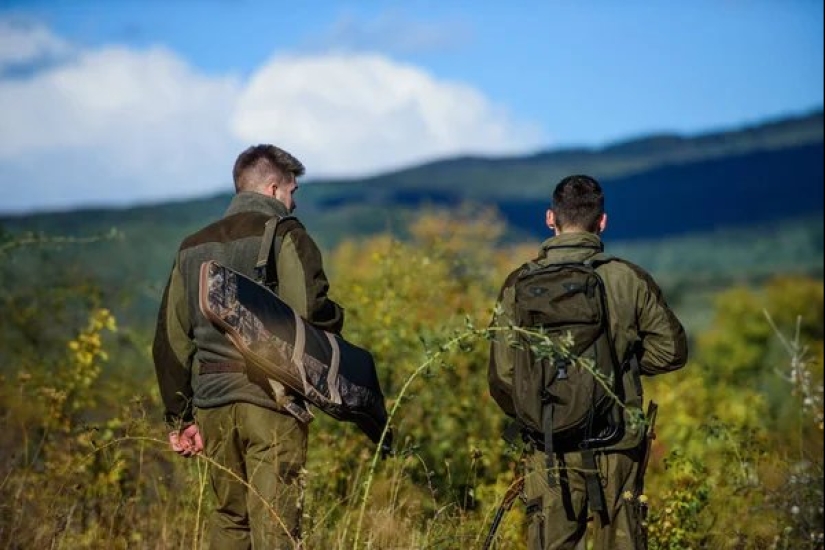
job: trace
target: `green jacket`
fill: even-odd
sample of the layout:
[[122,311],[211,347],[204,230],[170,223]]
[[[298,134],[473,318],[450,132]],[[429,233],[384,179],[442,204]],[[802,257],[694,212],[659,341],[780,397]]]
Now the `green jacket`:
[[[619,258],[597,266],[597,271],[603,280],[606,288],[609,324],[617,357],[625,363],[635,352],[640,372],[628,366],[623,373],[623,385],[627,415],[630,409],[642,410],[643,393],[640,375],[654,375],[683,368],[687,360],[687,342],[684,329],[665,301],[661,291],[651,276],[638,266]],[[488,377],[491,395],[506,414],[516,416],[512,398],[513,358],[515,351],[508,343],[506,332],[496,331],[492,339]],[[582,232],[557,235],[544,242],[536,262],[542,265],[564,261],[581,261],[603,251],[603,244],[596,234]],[[522,267],[512,272],[505,281],[499,295],[497,311],[490,326],[509,327],[514,319],[514,282]],[[626,422],[626,433],[623,439],[610,448],[615,450],[635,447],[642,439],[644,434],[637,422]]]
[[[248,402],[278,411],[275,401],[259,386],[248,379],[243,366],[243,358],[227,338],[202,315],[198,303],[199,268],[204,261],[212,260],[255,278],[255,266],[266,221],[275,216],[288,216],[288,210],[279,200],[253,192],[241,192],[234,196],[223,218],[184,239],[176,256],[159,310],[153,349],[153,356],[167,423],[174,425],[193,421],[193,407],[206,408],[237,402]],[[321,253],[303,226],[295,219],[279,225],[279,232],[287,230],[276,263],[280,297],[304,318],[321,328],[335,332],[341,332],[344,317],[343,309],[327,297],[329,284],[323,269]]]

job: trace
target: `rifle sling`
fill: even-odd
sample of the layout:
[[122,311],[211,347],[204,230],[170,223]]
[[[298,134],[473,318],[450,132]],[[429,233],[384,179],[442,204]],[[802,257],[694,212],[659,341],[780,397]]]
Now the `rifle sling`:
[[646,414],[647,432],[646,436],[642,444],[642,455],[637,473],[635,487],[637,496],[644,493],[644,479],[649,462],[652,448],[652,442],[656,439],[655,424],[658,408],[658,404],[651,400],[648,404],[648,409]]
[[266,286],[277,293],[279,284],[276,265],[274,265],[277,260],[286,233],[288,229],[284,232],[278,232],[277,229],[280,223],[290,219],[296,219],[292,216],[288,216],[282,217],[275,215],[266,222],[256,263],[255,270],[257,282]]
[[269,286],[272,270],[270,267],[270,258],[272,254],[272,247],[277,225],[280,220],[279,216],[272,216],[265,224],[260,247],[255,268],[256,280],[265,286]]

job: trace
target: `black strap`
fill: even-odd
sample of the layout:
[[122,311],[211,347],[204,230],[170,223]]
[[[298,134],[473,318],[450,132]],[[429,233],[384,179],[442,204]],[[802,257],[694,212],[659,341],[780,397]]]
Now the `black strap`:
[[585,472],[585,482],[589,504],[591,511],[601,513],[605,511],[604,496],[602,490],[598,468],[596,464],[594,450],[586,449],[581,452],[583,465]]
[[547,472],[548,486],[552,488],[556,486],[556,477],[553,446],[553,403],[547,403],[543,405],[542,414],[542,428],[544,437],[545,459],[546,468]]
[[502,437],[509,445],[516,445],[524,439],[523,436],[526,427],[519,419],[512,419],[505,427],[502,433]]

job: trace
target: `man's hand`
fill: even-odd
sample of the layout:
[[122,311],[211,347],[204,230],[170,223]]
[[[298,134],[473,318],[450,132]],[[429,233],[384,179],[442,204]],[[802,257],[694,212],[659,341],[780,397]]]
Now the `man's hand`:
[[187,458],[198,454],[203,451],[203,441],[196,424],[192,424],[179,431],[173,431],[169,433],[169,442],[172,450],[181,455]]

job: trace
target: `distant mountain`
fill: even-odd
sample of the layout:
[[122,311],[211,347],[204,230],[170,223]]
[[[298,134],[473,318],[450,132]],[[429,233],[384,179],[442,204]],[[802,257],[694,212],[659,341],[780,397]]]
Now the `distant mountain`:
[[605,187],[611,219],[611,239],[646,239],[823,213],[823,113],[819,111],[805,116],[773,121],[757,126],[690,137],[671,135],[649,136],[596,149],[563,149],[526,156],[498,158],[470,157],[452,158],[362,180],[315,182],[303,188],[302,216],[331,230],[335,219],[358,221],[354,226],[340,225],[336,230],[372,230],[395,225],[390,216],[433,205],[450,207],[466,201],[498,207],[511,227],[512,238],[533,238],[547,235],[542,220],[553,186],[566,175],[585,172],[599,179]]
[[610,145],[603,148],[584,148],[551,150],[527,156],[494,158],[482,157],[464,157],[447,159],[364,180],[367,185],[373,184],[419,188],[429,185],[442,188],[457,180],[474,181],[474,186],[484,188],[493,193],[508,195],[514,192],[497,184],[497,180],[489,176],[488,171],[505,171],[524,177],[516,191],[520,193],[547,193],[545,177],[556,180],[571,173],[584,172],[602,178],[614,178],[642,172],[664,165],[703,161],[720,157],[819,143],[823,140],[823,113],[819,111],[802,117],[791,117],[754,126],[690,137],[668,134],[647,136]]
[[[823,147],[821,143],[773,150],[759,151],[679,164],[667,164],[632,175],[603,179],[610,230],[609,237],[614,240],[641,239],[679,235],[803,217],[823,212]],[[541,222],[548,201],[539,202],[529,199],[499,201],[499,205],[509,223],[535,235],[542,231]]]
[[[694,136],[665,135],[645,136],[604,147],[551,150],[529,155],[493,158],[468,156],[445,159],[369,178],[306,182],[300,190],[298,214],[325,248],[331,248],[343,238],[363,236],[389,230],[403,238],[407,221],[425,209],[470,203],[497,208],[508,225],[506,241],[539,240],[549,235],[542,222],[552,189],[563,176],[585,172],[601,180],[606,192],[610,226],[605,239],[621,244],[644,243],[656,254],[639,253],[651,261],[666,256],[650,243],[679,238],[679,250],[713,247],[714,235],[725,234],[727,245],[789,226],[804,246],[786,245],[771,269],[781,269],[785,258],[817,256],[812,263],[821,266],[823,199],[823,112],[819,111],[806,115],[767,122],[763,124]],[[102,234],[115,226],[125,237],[117,242],[73,249],[65,254],[97,271],[105,285],[143,284],[154,300],[156,289],[165,279],[176,246],[187,233],[222,214],[231,197],[229,192],[196,200],[161,203],[130,208],[93,209],[0,217],[0,236],[30,231],[72,237]],[[772,255],[762,247],[759,262]]]
[[[395,226],[413,211],[430,206],[454,206],[465,201],[498,207],[519,237],[543,235],[542,215],[555,182],[568,174],[587,173],[599,179],[605,187],[614,238],[650,238],[823,212],[823,111],[769,122],[760,125],[694,136],[663,135],[647,136],[603,147],[552,150],[530,155],[494,158],[469,156],[446,159],[363,179],[309,181],[300,191],[298,216],[321,233],[320,240],[331,245],[343,236],[356,236]],[[220,215],[231,197],[230,192],[202,199],[146,205],[132,208],[82,209],[68,212],[0,216],[0,225],[11,231],[27,230],[84,234],[113,226],[138,224],[167,225],[185,230]]]

